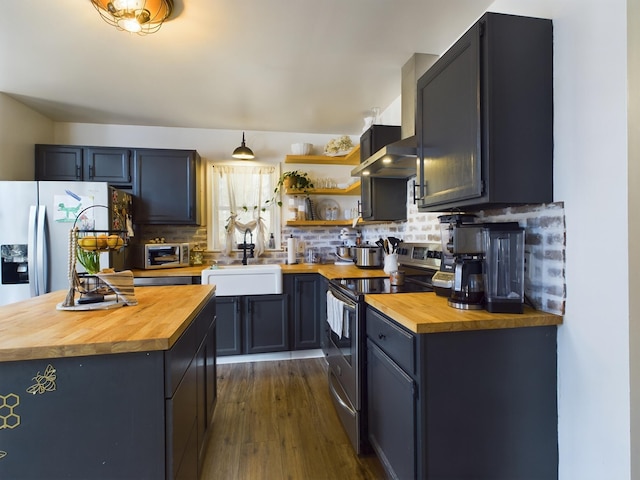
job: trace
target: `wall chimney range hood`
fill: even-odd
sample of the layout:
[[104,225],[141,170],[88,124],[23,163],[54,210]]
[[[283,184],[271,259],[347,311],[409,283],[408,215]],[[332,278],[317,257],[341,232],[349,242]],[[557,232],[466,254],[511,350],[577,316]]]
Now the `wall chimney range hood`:
[[401,104],[402,112],[401,133],[402,139],[383,147],[351,171],[351,176],[362,176],[396,178],[408,178],[417,174],[417,140],[415,128],[417,89],[417,81],[429,68],[438,59],[437,55],[414,53],[402,68],[402,77]]
[[416,162],[417,156],[417,144],[415,136],[411,136],[388,145],[380,149],[366,160],[351,171],[351,176],[363,176],[395,178],[406,178],[416,175],[417,169]]

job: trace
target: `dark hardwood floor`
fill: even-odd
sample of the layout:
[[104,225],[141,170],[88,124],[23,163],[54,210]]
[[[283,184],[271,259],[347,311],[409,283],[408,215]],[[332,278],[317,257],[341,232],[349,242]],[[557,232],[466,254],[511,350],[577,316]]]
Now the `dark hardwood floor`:
[[286,479],[297,480],[384,479],[385,475],[379,462],[374,455],[359,457],[355,454],[339,421],[328,392],[326,363],[323,358],[218,365],[218,399],[213,421],[213,430],[207,449],[201,480],[231,480]]

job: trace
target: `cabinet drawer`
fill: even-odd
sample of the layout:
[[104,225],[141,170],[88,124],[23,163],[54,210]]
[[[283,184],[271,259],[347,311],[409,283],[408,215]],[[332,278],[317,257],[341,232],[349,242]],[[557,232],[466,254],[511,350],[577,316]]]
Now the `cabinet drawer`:
[[197,331],[197,326],[196,322],[192,322],[171,349],[165,352],[165,398],[171,398],[188,368],[196,352],[198,346]]
[[414,375],[416,374],[415,363],[415,337],[373,309],[367,309],[366,328],[367,336],[398,364],[406,371]]

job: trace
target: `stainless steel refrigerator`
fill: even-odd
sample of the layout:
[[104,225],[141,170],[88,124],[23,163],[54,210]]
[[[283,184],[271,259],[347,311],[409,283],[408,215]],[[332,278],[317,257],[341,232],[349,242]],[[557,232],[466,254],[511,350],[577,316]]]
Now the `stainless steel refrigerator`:
[[[105,182],[46,182],[24,181],[0,181],[0,255],[1,259],[0,306],[52,291],[68,289],[69,233],[75,224],[82,230],[113,231],[131,230],[131,195],[111,187]],[[119,271],[124,267],[125,248],[118,252],[100,254],[100,268],[112,267]],[[78,264],[78,272],[83,270]]]

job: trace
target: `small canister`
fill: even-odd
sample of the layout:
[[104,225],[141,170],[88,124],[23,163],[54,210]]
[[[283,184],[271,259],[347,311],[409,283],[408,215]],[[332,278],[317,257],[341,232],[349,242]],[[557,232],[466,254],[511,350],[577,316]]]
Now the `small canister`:
[[390,273],[390,284],[394,286],[400,286],[404,284],[405,272],[403,271],[394,271]]

